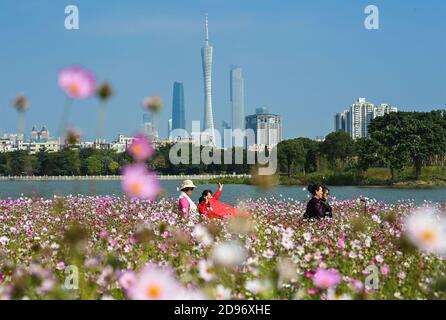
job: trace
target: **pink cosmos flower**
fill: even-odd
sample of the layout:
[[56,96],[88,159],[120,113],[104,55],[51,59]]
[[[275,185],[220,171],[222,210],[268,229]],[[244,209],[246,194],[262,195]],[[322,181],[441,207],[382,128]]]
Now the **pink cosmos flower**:
[[362,290],[363,286],[363,283],[360,281],[355,279],[351,279],[353,280],[350,280],[349,285],[350,289],[356,293],[357,293]]
[[317,270],[313,278],[313,281],[314,285],[322,289],[326,289],[336,287],[336,285],[340,283],[341,279],[340,275],[336,269],[317,269]]
[[128,297],[133,300],[175,300],[179,298],[179,296],[184,290],[180,283],[175,279],[170,269],[164,269],[152,264],[145,267],[142,271],[137,274],[134,282],[132,282],[128,288],[127,293]]
[[58,270],[64,270],[65,268],[65,263],[63,261],[59,261],[58,263],[57,261],[56,268]]
[[145,134],[139,134],[134,137],[134,140],[132,144],[128,147],[128,151],[131,156],[137,161],[144,162],[154,154],[154,149],[151,142]]
[[128,197],[132,198],[136,198],[146,200],[154,200],[157,196],[161,189],[159,181],[155,174],[149,171],[144,164],[132,164],[124,167],[122,174],[122,186],[124,191]]
[[121,287],[125,290],[129,290],[128,289],[135,284],[136,278],[134,272],[130,271],[126,271],[122,273],[119,278],[119,283]]
[[59,85],[65,92],[69,97],[74,99],[81,100],[88,98],[96,93],[96,81],[95,77],[93,73],[78,66],[74,66],[63,69],[59,74],[58,79]]
[[380,268],[381,275],[382,273],[385,277],[386,276],[389,274],[390,270],[390,269],[389,265],[385,264]]

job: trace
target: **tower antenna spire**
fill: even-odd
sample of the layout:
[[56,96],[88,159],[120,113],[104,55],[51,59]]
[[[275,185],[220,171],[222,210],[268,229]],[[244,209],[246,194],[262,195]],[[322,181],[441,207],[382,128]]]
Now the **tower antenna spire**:
[[206,14],[205,19],[205,41],[207,45],[209,42],[209,29],[208,14]]

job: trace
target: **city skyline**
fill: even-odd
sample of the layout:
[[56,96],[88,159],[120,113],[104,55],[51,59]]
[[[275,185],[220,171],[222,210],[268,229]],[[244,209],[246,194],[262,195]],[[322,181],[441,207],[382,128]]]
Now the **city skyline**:
[[[325,1],[302,3],[284,0],[279,7],[265,1],[265,6],[229,1],[216,1],[213,8],[199,1],[170,5],[138,2],[122,11],[118,1],[110,1],[106,8],[97,4],[81,0],[77,2],[81,15],[80,31],[63,30],[64,6],[47,1],[2,4],[0,15],[0,33],[5,49],[2,53],[0,83],[0,132],[17,132],[17,115],[11,105],[14,96],[23,92],[31,101],[31,107],[26,115],[26,133],[36,123],[45,123],[51,128],[57,128],[65,99],[56,84],[57,72],[67,65],[80,64],[94,71],[100,80],[110,81],[116,92],[107,109],[105,136],[109,140],[117,131],[132,135],[141,127],[140,101],[146,96],[158,95],[164,99],[164,108],[159,117],[160,136],[166,136],[171,107],[172,83],[178,80],[186,85],[185,99],[187,103],[186,121],[188,125],[194,120],[202,120],[203,104],[203,82],[199,49],[203,41],[203,14],[208,11],[212,22],[212,44],[216,47],[212,99],[215,125],[225,121],[230,123],[230,101],[227,77],[229,65],[235,64],[243,67],[246,91],[250,93],[245,114],[253,114],[257,106],[266,106],[284,118],[284,138],[306,136],[311,138],[328,134],[333,129],[332,116],[356,96],[366,96],[372,101],[389,102],[404,111],[427,111],[445,106],[446,96],[444,83],[446,46],[440,39],[446,24],[441,18],[446,11],[446,6],[442,1],[426,8],[421,1],[406,2],[402,1],[375,1],[382,15],[380,30],[370,31],[363,27],[365,1],[347,5]],[[95,136],[98,102],[94,99],[74,103],[70,124],[81,129],[90,140]],[[317,126],[307,120],[320,114]],[[369,48],[357,55],[360,46]],[[264,23],[273,16],[275,23]]]
[[339,113],[336,113],[334,117],[334,131],[339,131],[341,130],[346,132],[354,139],[363,138],[368,136],[368,127],[371,121],[376,118],[394,112],[398,112],[399,109],[389,104],[382,104],[376,105],[368,101],[365,97],[360,97],[347,109]]

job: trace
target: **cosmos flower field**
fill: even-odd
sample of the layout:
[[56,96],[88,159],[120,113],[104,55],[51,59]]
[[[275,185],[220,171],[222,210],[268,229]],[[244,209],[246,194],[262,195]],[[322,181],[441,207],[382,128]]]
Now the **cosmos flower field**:
[[[444,223],[445,204],[426,203],[424,208],[417,208],[410,202],[388,205],[368,199],[366,211],[362,200],[333,201],[334,218],[321,221],[306,221],[302,219],[306,204],[285,198],[248,200],[239,205],[251,213],[252,217],[239,216],[225,221],[201,220],[197,223],[181,220],[176,211],[176,199],[133,200],[123,197],[101,197],[72,196],[52,199],[26,198],[0,200],[0,299],[444,299],[446,286]],[[73,270],[77,271],[77,281],[73,274]]]

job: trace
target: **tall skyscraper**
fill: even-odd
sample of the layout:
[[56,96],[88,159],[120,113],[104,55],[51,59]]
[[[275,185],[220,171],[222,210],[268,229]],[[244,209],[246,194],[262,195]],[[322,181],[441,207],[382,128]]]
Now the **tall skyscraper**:
[[[232,107],[232,129],[234,130],[238,129],[245,130],[245,108],[244,85],[244,80],[242,74],[242,68],[235,66],[231,66],[230,75],[230,99]],[[235,147],[241,147],[239,144]]]
[[144,131],[146,135],[155,140],[159,138],[159,136],[156,124],[156,119],[154,114],[153,112],[151,113],[144,113],[143,115],[143,119]]
[[183,83],[175,82],[174,84],[173,91],[172,114],[172,130],[179,129],[186,129],[185,113],[184,92],[184,88]]
[[209,45],[209,36],[208,17],[206,14],[205,23],[205,46],[201,50],[203,72],[204,82],[204,117],[203,130],[209,130],[209,135],[207,139],[207,144],[215,145],[215,139],[214,124],[212,104],[212,74],[213,52],[213,47]]
[[339,131],[342,130],[347,132],[347,116],[348,112],[346,109],[346,111],[339,113],[338,112],[335,116],[335,131]]

